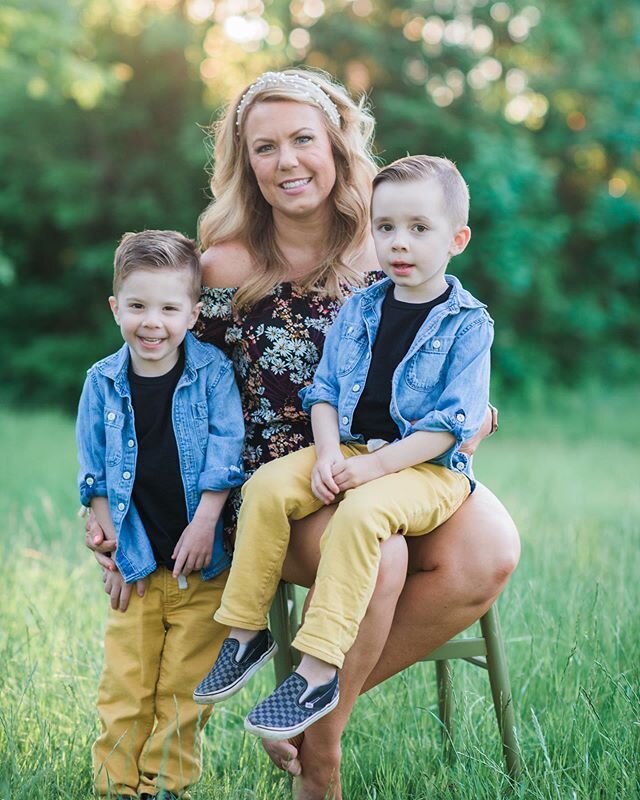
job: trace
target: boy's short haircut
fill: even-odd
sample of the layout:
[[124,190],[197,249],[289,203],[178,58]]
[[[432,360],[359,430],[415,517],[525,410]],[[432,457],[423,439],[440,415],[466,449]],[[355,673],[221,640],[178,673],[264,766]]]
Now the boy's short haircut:
[[468,187],[455,164],[447,158],[423,155],[416,155],[398,159],[382,169],[373,180],[373,192],[382,182],[405,182],[436,178],[441,186],[447,213],[456,231],[467,225],[469,213],[469,192]]
[[165,230],[146,230],[141,232],[124,234],[115,252],[114,261],[113,294],[117,295],[125,278],[136,270],[169,269],[179,271],[188,271],[191,279],[191,295],[195,304],[200,299],[201,289],[200,251],[195,241],[186,237],[177,231]]

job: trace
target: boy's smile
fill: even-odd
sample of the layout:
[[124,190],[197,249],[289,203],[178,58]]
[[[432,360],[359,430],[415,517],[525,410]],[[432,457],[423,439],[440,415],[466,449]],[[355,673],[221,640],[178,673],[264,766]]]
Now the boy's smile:
[[375,188],[372,201],[372,230],[380,267],[395,282],[394,297],[400,301],[418,303],[427,302],[439,296],[447,287],[444,275],[450,257],[459,253],[466,247],[470,234],[467,225],[455,232],[446,208],[445,198],[439,181],[435,177],[400,182],[384,181]]
[[160,269],[156,270],[137,269],[123,279],[117,297],[110,297],[109,302],[116,321],[119,325],[124,339],[129,346],[132,367],[135,374],[147,377],[155,377],[168,373],[178,361],[178,350],[188,330],[194,327],[201,304],[194,303],[191,293],[191,279],[187,270]]

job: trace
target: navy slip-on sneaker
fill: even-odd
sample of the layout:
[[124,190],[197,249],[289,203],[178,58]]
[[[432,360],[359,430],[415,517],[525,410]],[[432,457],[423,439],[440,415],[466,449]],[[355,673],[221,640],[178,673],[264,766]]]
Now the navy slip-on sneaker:
[[268,629],[264,629],[258,633],[247,645],[244,653],[238,662],[236,658],[240,642],[235,638],[226,638],[214,665],[210,671],[198,685],[193,694],[194,701],[201,704],[213,704],[232,696],[242,688],[256,672],[274,656],[278,648]]
[[289,675],[272,694],[258,704],[245,719],[245,730],[266,739],[286,739],[297,735],[335,708],[339,700],[339,686],[338,673],[329,683],[315,689],[301,701],[301,698],[308,689],[308,683],[302,676],[295,672]]

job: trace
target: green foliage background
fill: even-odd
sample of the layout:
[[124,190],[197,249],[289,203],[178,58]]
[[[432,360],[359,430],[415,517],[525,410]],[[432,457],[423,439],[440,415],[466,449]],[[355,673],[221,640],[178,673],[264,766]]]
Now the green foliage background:
[[[264,70],[302,62],[330,70],[355,92],[367,91],[378,121],[377,148],[384,162],[413,151],[447,155],[458,163],[472,191],[472,247],[451,268],[487,303],[497,323],[494,364],[497,381],[508,388],[599,380],[608,383],[638,379],[640,216],[640,8],[633,0],[568,2],[453,0],[413,2],[237,0],[13,0],[0,6],[0,346],[4,398],[20,403],[74,406],[85,367],[119,345],[119,335],[106,309],[113,249],[124,230],[171,227],[195,236],[197,216],[208,202],[204,129],[231,94]],[[258,34],[237,41],[253,25]]]

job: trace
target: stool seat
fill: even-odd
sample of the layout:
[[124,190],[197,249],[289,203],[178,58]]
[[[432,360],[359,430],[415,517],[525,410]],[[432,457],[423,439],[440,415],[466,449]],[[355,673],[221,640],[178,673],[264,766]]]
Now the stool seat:
[[[481,637],[456,637],[421,659],[435,662],[438,693],[439,716],[443,727],[443,738],[445,750],[450,757],[454,757],[453,738],[453,681],[451,660],[461,659],[487,671],[508,773],[514,779],[518,778],[522,770],[520,749],[517,737],[512,695],[504,645],[497,608],[495,604],[480,618]],[[270,631],[280,646],[274,662],[276,680],[278,684],[293,670],[299,661],[299,653],[290,645],[300,624],[294,586],[281,581],[270,612]]]

